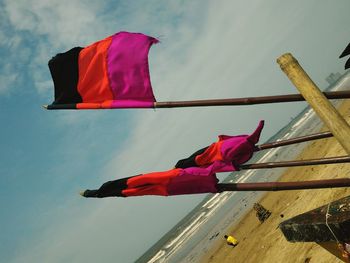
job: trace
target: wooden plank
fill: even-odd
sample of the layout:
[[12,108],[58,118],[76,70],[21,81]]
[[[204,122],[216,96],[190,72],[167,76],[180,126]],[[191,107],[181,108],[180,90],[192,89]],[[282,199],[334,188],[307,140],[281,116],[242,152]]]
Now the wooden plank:
[[[350,242],[350,196],[346,197],[330,203],[328,209],[328,204],[286,220],[279,224],[279,228],[282,232],[287,240],[291,242],[332,242],[336,241],[345,242]],[[328,218],[328,227],[326,223],[326,216],[327,210],[330,215]],[[331,232],[329,228],[331,228]]]
[[339,244],[336,242],[321,242],[317,244],[319,245],[338,258],[344,262],[349,262],[343,255],[343,254],[340,248],[339,249]]

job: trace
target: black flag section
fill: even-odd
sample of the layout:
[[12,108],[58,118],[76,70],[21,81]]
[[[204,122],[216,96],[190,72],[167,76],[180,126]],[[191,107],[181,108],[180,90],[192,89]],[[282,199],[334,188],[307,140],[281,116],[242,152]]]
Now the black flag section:
[[[339,57],[340,58],[350,55],[350,42],[348,45]],[[345,69],[346,69],[350,68],[350,58],[349,58],[346,63],[345,65]]]

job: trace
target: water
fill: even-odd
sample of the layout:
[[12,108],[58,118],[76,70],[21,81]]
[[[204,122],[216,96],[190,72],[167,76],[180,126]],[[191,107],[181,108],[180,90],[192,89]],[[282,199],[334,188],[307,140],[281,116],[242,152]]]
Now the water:
[[[214,244],[219,239],[221,239],[228,229],[234,222],[238,222],[251,208],[255,202],[263,196],[266,192],[225,192],[220,194],[210,194],[184,218],[136,261],[137,263],[146,262],[152,263],[165,262],[197,262]],[[323,124],[313,111],[308,106],[287,125],[268,140],[268,142],[282,140],[319,132]],[[282,160],[292,160],[296,158],[308,143],[300,143],[293,145],[257,152],[251,160],[252,163],[270,162]],[[282,175],[286,168],[275,168],[277,169],[249,170],[234,173],[229,175],[223,182],[258,182],[275,181]],[[332,87],[328,88],[333,91],[340,90],[347,90],[350,86],[350,73],[346,73]],[[338,100],[333,103],[337,106],[342,102]]]

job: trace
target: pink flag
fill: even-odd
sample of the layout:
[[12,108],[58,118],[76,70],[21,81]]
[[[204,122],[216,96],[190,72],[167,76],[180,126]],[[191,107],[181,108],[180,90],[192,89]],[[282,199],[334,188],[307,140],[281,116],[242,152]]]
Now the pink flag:
[[148,56],[149,49],[153,44],[159,42],[155,38],[139,33],[119,32],[84,48],[78,47],[57,55],[49,61],[49,66],[54,83],[55,89],[55,100],[47,109],[99,109],[122,108],[153,108],[155,99],[152,89],[149,71]]

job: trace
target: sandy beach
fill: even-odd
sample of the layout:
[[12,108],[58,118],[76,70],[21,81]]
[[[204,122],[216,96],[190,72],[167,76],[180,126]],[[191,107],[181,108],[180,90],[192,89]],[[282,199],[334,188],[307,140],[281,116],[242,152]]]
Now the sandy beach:
[[[273,192],[267,193],[259,202],[273,214],[262,224],[258,221],[254,210],[252,210],[239,222],[231,226],[227,234],[231,234],[239,240],[239,245],[235,248],[228,246],[223,238],[213,247],[200,262],[218,262],[223,263],[227,262],[244,263],[256,262],[263,263],[270,263],[281,262],[285,263],[306,262],[316,263],[343,262],[314,242],[306,243],[292,243],[287,241],[278,227],[279,223],[300,214],[350,195],[350,189],[344,188],[336,189],[304,190]],[[350,164],[335,164],[331,165],[324,165],[289,168],[282,176],[279,181],[298,181],[323,179],[342,178],[350,176]],[[307,159],[340,156],[346,155],[346,153],[334,138],[311,141],[297,159]],[[350,101],[342,103],[338,110],[349,122],[349,117]]]

